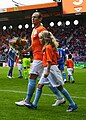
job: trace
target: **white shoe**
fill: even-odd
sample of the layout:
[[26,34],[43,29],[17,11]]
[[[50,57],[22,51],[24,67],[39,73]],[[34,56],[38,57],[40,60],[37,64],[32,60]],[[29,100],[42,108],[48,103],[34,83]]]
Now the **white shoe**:
[[10,76],[6,76],[11,79],[13,78]]
[[17,102],[14,103],[19,106],[24,106],[28,103],[24,100]]
[[64,83],[68,82],[66,81],[68,80],[64,79]]
[[51,105],[53,106],[57,106],[61,104],[64,104],[66,102],[64,98],[60,99],[62,100],[55,100],[57,101],[53,104]]

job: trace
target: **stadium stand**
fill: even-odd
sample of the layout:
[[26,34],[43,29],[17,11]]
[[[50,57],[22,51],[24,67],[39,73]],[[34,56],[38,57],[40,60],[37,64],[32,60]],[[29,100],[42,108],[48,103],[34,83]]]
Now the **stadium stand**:
[[[81,62],[84,62],[85,64],[86,58],[86,20],[85,22],[86,17],[86,13],[84,13],[80,15],[76,16],[78,15],[73,14],[69,16],[63,16],[62,13],[62,6],[61,2],[57,4],[57,7],[55,2],[54,6],[46,8],[38,8],[37,10],[43,13],[44,18],[43,23],[44,26],[48,28],[47,29],[53,33],[57,40],[58,41],[62,44],[63,48],[65,49],[67,48],[73,55],[75,63],[78,63],[83,64]],[[32,30],[31,21],[30,19],[33,12],[34,11],[36,10],[36,8],[34,9],[19,11],[17,11],[4,13],[0,13],[0,17],[1,19],[0,24],[1,22],[0,31],[0,57],[1,55],[0,60],[1,61],[6,60],[3,56],[8,47],[7,46],[7,42],[14,37],[21,37],[27,39],[27,41],[30,41],[30,35]],[[79,24],[75,26],[76,25],[72,24],[68,26],[65,25],[65,21],[68,20],[70,20],[73,24],[74,19],[78,19],[80,22]],[[61,26],[57,26],[57,22],[59,21],[62,20],[63,24]],[[52,21],[56,24],[52,27],[48,24]],[[29,28],[26,29],[24,26],[27,23],[29,23]],[[23,27],[20,30],[18,27],[19,24],[22,24]],[[2,29],[5,24],[7,26],[6,30],[4,30]],[[8,26],[13,25],[13,27],[12,29]],[[6,18],[8,18],[8,19],[4,19]],[[80,65],[82,66],[84,65]],[[4,17],[5,15],[5,18]],[[3,60],[2,59],[3,57]]]

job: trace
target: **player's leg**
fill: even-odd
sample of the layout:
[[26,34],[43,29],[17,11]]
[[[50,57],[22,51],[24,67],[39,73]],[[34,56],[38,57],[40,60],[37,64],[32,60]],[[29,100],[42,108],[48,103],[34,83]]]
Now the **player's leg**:
[[[64,88],[63,87],[64,82],[63,82],[61,74],[59,70],[56,66],[52,66],[54,67],[51,67],[51,70],[49,75],[48,76],[49,81],[52,85],[53,87],[57,87],[60,91],[66,98],[70,104],[70,106],[73,106],[70,108],[74,108],[70,110],[72,111],[76,109],[77,109],[75,102],[73,101],[70,95],[66,89]],[[52,78],[54,79],[49,79]],[[70,112],[69,108],[68,109]]]
[[19,63],[18,65],[19,77],[17,78],[22,78],[23,77],[22,74],[22,64]]
[[27,65],[28,77],[30,75],[30,71],[31,63],[31,59],[29,58],[27,58]]
[[38,76],[39,75],[34,74],[30,74],[30,76],[28,84],[27,93],[27,97],[24,99],[29,103],[35,90],[36,84],[36,80]]
[[69,77],[68,82],[71,78],[72,82],[73,83],[74,83],[74,79],[72,75],[73,69],[72,68],[68,68],[67,70],[68,72],[68,77],[69,75],[68,79]]
[[61,95],[59,90],[55,87],[54,87],[51,85],[48,86],[52,92],[56,95],[57,99],[54,104],[51,105],[53,106],[57,106],[61,104],[64,104],[66,102],[62,95]]
[[8,60],[8,65],[10,68],[8,72],[8,78],[12,78],[13,69],[14,63],[14,61]]
[[67,83],[68,82],[70,82],[70,71],[67,67],[68,79]]
[[19,70],[19,77],[17,78],[22,78],[23,76],[22,77],[22,72],[23,71]]
[[8,72],[8,77],[11,78],[12,76],[13,67],[10,67],[9,71]]
[[70,77],[72,81],[73,84],[75,81],[73,75],[72,76],[73,69],[71,67],[70,71],[71,75],[70,73]]
[[64,70],[64,63],[61,67],[62,76],[65,83],[66,83],[66,72]]
[[63,79],[66,84],[66,74],[64,70],[64,64],[60,64],[59,67],[62,74]]
[[64,82],[66,83],[66,74],[63,70],[62,73],[62,74]]
[[[33,61],[32,66],[30,71],[30,75],[28,85],[27,91],[27,95],[24,101],[25,102],[26,100],[26,103],[29,103],[35,90],[36,82],[36,80],[38,76],[40,71],[42,72],[43,70],[42,65],[43,67],[42,61],[38,60],[39,61]],[[18,102],[15,102],[15,104],[20,105],[22,105]],[[21,101],[20,100],[20,102],[21,102]],[[25,104],[24,103],[24,105],[25,105]]]
[[68,101],[70,104],[67,110],[67,112],[71,112],[77,109],[78,107],[77,106],[71,97],[67,90],[60,85],[58,88]]
[[[56,87],[57,86],[56,81],[57,83],[57,78],[55,77],[57,76],[59,69],[57,71],[57,66],[53,67],[55,66],[51,66],[50,74],[47,76],[49,77],[47,77],[50,83],[49,87],[52,92],[56,95],[57,99],[55,103],[51,105],[53,106],[57,106],[61,104],[64,104],[66,101],[65,100],[59,91]],[[61,76],[61,73],[60,74]],[[58,75],[58,77],[59,77],[59,76]],[[64,82],[63,81],[63,83],[64,83]],[[55,75],[56,75],[56,76],[55,76]]]
[[27,66],[27,58],[23,58],[23,69],[24,67],[23,72],[24,79],[28,79],[28,75]]
[[36,88],[36,93],[33,101],[31,105],[30,103],[25,105],[27,106],[27,107],[32,109],[36,109],[37,107],[38,102],[42,93],[42,88],[44,85],[45,84],[49,83],[49,81],[47,81],[47,78],[44,78],[44,70],[43,73],[38,83],[37,90]]
[[44,86],[39,84],[36,90],[36,92],[34,100],[32,104],[36,107],[37,107],[38,102],[42,93],[42,87]]
[[31,67],[29,80],[27,94],[26,101],[30,102],[32,96],[34,91],[35,91],[36,81],[37,77],[40,75],[41,77],[43,70],[43,66],[42,61],[38,60],[34,60],[32,64],[32,67]]

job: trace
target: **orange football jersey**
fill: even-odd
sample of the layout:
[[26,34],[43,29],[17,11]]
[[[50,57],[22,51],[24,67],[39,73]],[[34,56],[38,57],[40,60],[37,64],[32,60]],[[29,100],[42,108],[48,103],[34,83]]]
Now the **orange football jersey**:
[[60,57],[58,53],[53,51],[52,46],[51,45],[47,45],[45,51],[43,53],[43,65],[46,67],[49,61],[50,62],[51,62],[52,65],[57,65],[57,61]]
[[67,69],[68,68],[74,68],[74,64],[72,60],[73,59],[68,59],[66,62]]
[[43,55],[42,51],[43,45],[40,43],[38,35],[40,35],[38,34],[44,30],[46,30],[46,28],[42,26],[40,26],[38,27],[33,29],[31,37],[32,44],[32,48],[34,60],[43,60]]

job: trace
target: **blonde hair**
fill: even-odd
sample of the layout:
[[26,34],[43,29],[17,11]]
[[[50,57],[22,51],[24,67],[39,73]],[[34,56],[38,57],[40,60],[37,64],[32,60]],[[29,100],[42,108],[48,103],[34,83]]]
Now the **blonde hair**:
[[45,30],[39,33],[39,38],[43,38],[44,40],[44,44],[50,44],[52,46],[53,50],[56,50],[57,51],[58,46],[59,46],[57,41],[56,43],[56,40],[53,34],[50,32],[46,30]]

